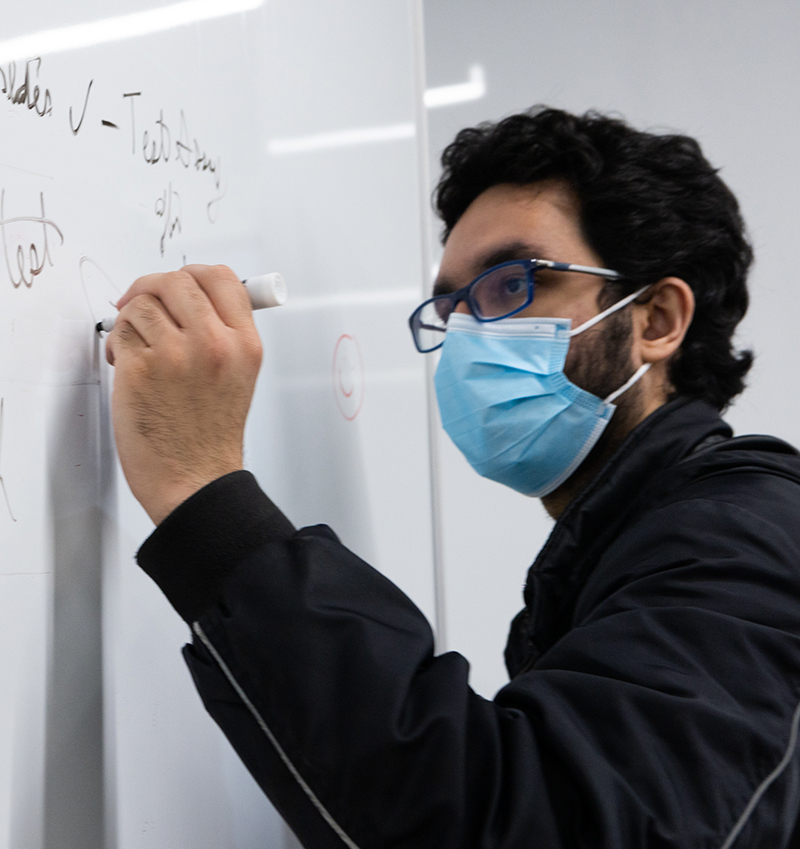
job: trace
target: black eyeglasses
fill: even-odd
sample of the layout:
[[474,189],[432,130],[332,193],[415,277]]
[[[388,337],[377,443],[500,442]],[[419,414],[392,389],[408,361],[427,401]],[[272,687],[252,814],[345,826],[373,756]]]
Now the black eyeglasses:
[[527,307],[533,300],[535,288],[535,270],[540,269],[586,273],[610,279],[621,279],[620,273],[608,269],[537,259],[507,261],[488,269],[463,288],[451,293],[438,295],[422,303],[409,317],[409,324],[417,351],[423,353],[434,351],[443,344],[449,318],[460,301],[466,301],[471,313],[480,322],[490,322],[511,316]]

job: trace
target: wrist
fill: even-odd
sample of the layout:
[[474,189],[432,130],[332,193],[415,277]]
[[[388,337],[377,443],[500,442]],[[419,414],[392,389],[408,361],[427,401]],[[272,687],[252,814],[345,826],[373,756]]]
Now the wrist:
[[153,532],[137,554],[139,565],[156,581],[183,618],[190,624],[223,597],[223,586],[228,577],[248,556],[267,543],[285,541],[293,535],[295,529],[289,521],[261,490],[251,473],[239,471],[215,480],[178,507]]
[[170,514],[186,501],[209,484],[230,473],[242,470],[242,463],[228,466],[201,474],[197,474],[185,478],[170,485],[162,485],[148,498],[140,498],[141,503],[156,526],[160,525]]

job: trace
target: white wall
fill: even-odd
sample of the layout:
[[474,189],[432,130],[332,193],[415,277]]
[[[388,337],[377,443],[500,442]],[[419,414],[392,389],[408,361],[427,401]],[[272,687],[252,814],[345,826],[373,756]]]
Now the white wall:
[[[612,3],[570,0],[554,3],[515,0],[425,0],[427,85],[436,86],[466,80],[468,66],[477,63],[485,69],[487,91],[483,99],[430,111],[429,128],[433,178],[438,175],[438,154],[460,128],[511,114],[542,103],[578,112],[591,108],[620,113],[637,127],[677,130],[696,137],[740,201],[756,251],[756,264],[751,280],[752,305],[739,335],[741,345],[754,347],[757,357],[746,391],[726,416],[738,432],[768,432],[800,444],[797,349],[800,290],[795,238],[800,230],[800,160],[797,156],[800,118],[795,96],[800,73],[800,6],[787,0],[766,0],[760,3],[680,0],[622,0]],[[448,644],[464,652],[473,664],[473,684],[488,696],[506,679],[500,656],[510,618],[521,606],[520,590],[527,568],[552,526],[538,505],[475,476],[443,435],[443,497]]]

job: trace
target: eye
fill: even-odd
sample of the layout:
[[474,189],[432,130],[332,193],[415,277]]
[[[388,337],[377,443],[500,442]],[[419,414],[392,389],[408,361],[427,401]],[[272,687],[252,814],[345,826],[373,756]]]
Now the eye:
[[528,278],[524,266],[513,264],[492,269],[479,279],[472,292],[473,303],[483,318],[495,318],[510,314],[520,309],[527,303],[529,293]]
[[501,282],[501,291],[507,295],[513,297],[527,291],[527,279],[523,276],[510,276]]

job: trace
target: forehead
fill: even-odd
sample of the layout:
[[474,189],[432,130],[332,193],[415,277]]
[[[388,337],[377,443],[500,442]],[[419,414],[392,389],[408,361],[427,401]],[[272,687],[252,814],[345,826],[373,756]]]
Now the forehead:
[[600,259],[586,242],[582,234],[578,200],[570,188],[562,181],[544,181],[525,185],[500,184],[487,189],[473,201],[452,229],[445,246],[439,276],[440,282],[447,280],[462,286],[495,262],[516,258],[537,258],[600,266]]

